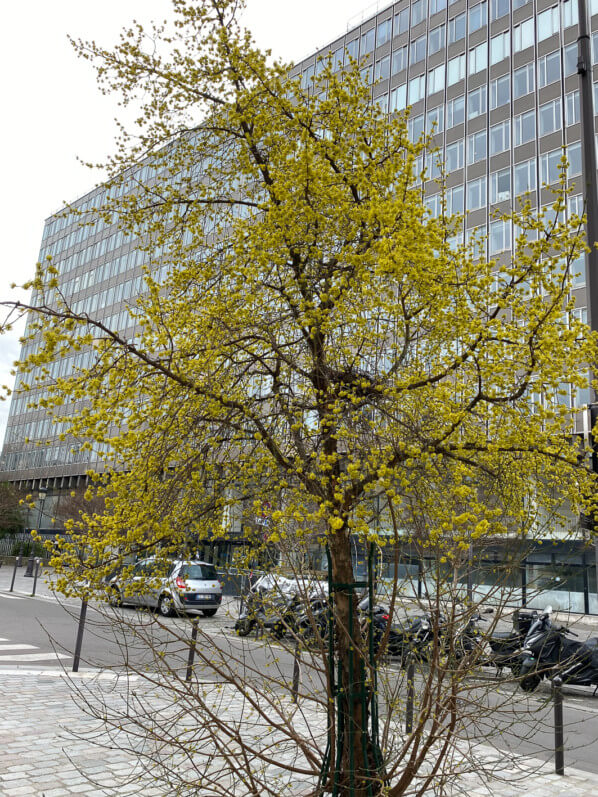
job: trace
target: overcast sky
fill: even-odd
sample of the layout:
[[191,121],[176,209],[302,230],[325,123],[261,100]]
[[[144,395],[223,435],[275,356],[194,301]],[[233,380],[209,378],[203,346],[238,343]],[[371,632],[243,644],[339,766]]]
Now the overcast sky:
[[[115,98],[103,97],[96,88],[94,74],[88,62],[76,58],[66,36],[92,38],[107,46],[117,41],[119,31],[134,19],[144,22],[164,19],[171,12],[170,0],[104,0],[100,3],[82,0],[22,0],[3,3],[0,42],[1,107],[0,148],[3,158],[0,218],[1,256],[0,265],[0,295],[4,299],[18,297],[9,284],[24,282],[33,274],[45,218],[101,181],[101,174],[82,166],[77,159],[100,163],[111,151],[115,130],[113,119],[118,112]],[[247,0],[246,22],[260,46],[287,60],[300,60],[356,24],[380,8],[390,5],[390,0],[373,3],[360,0]],[[12,385],[11,364],[19,355],[18,331],[0,338],[0,385]],[[3,439],[9,402],[0,405],[0,444]]]

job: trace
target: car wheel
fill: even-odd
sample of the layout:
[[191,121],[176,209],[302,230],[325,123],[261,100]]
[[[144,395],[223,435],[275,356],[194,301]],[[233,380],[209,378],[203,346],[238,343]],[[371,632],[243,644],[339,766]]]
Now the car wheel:
[[520,685],[522,690],[528,692],[533,692],[538,686],[541,680],[540,676],[536,674],[527,675],[520,680]]
[[235,625],[235,629],[238,635],[242,637],[249,635],[252,629],[253,623],[249,618],[238,619]]
[[203,609],[202,612],[203,616],[208,617],[212,617],[216,614],[217,610],[218,609]]
[[160,614],[164,617],[170,617],[175,614],[175,610],[173,598],[169,595],[163,594],[165,595],[161,595],[158,604],[158,610]]
[[111,607],[118,608],[123,606],[122,596],[120,591],[117,587],[113,587],[110,592],[108,602]]

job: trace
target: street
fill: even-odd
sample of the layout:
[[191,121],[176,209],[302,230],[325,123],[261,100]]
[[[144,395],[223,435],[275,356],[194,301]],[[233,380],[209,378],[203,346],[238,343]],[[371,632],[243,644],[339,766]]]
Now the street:
[[[154,613],[127,607],[116,609],[89,605],[81,653],[80,671],[112,670],[139,673],[156,671],[174,672],[182,678],[188,661],[191,618],[157,618]],[[16,593],[0,590],[0,668],[5,672],[18,668],[71,669],[81,602],[74,599],[58,600],[42,586],[37,597],[29,597],[25,591],[32,581],[20,578]],[[486,669],[483,674],[484,684],[475,686],[465,697],[477,706],[481,697],[494,710],[475,720],[470,734],[478,740],[485,736],[490,745],[549,761],[553,754],[553,727],[549,685],[544,681],[534,695],[524,694],[510,681],[496,682],[492,670]],[[275,688],[286,691],[293,678],[293,652],[269,640],[237,637],[232,628],[238,607],[236,599],[226,597],[221,608],[214,618],[198,617],[198,656],[195,661],[195,674],[205,682],[220,680],[211,668],[202,666],[202,655],[219,661],[234,677],[241,676],[257,684],[265,677],[275,681]],[[580,687],[565,687],[564,692],[565,726],[565,757],[567,765],[598,774],[598,698],[592,697],[592,690]],[[318,673],[309,671],[307,662],[303,660],[301,689],[312,695],[322,695],[321,680]],[[388,680],[405,677],[393,661],[386,665]]]

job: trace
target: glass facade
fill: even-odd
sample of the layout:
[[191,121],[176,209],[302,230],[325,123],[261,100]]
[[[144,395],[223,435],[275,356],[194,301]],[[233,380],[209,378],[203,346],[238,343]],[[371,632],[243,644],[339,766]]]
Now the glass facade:
[[[442,167],[447,175],[447,208],[464,215],[461,237],[469,241],[476,234],[488,235],[488,253],[500,262],[510,257],[517,233],[508,224],[493,217],[496,208],[506,209],[525,194],[536,208],[544,207],[552,197],[545,186],[558,180],[560,159],[565,146],[570,163],[568,173],[573,189],[569,211],[579,213],[582,206],[579,179],[581,172],[579,86],[576,71],[577,0],[482,0],[399,0],[293,68],[308,90],[318,69],[318,58],[331,54],[334,68],[340,69],[351,60],[363,60],[364,78],[371,83],[372,99],[391,114],[410,106],[410,135],[416,139],[424,131],[432,135],[438,154],[426,159],[427,178],[437,177]],[[40,252],[40,261],[51,257],[59,272],[60,289],[78,311],[92,314],[128,335],[135,335],[126,304],[143,290],[142,269],[148,258],[137,246],[137,242],[98,218],[94,224],[81,225],[79,214],[58,214],[46,222]],[[60,430],[42,411],[30,408],[32,392],[18,392],[24,378],[17,376],[0,466],[0,478],[24,481],[84,474],[89,464],[97,465],[96,455],[60,438]],[[58,379],[72,369],[88,365],[90,355],[83,350],[53,362],[48,379]],[[429,178],[423,186],[431,213],[440,212],[439,185]],[[98,188],[72,205],[80,213],[101,204],[104,188]],[[585,314],[585,282],[582,262],[575,283],[577,311]],[[590,1],[594,59],[598,51],[598,0]],[[143,166],[131,179],[149,183],[155,177],[150,166]],[[150,267],[159,280],[162,267],[158,251]],[[27,356],[33,343],[26,345],[22,356]]]

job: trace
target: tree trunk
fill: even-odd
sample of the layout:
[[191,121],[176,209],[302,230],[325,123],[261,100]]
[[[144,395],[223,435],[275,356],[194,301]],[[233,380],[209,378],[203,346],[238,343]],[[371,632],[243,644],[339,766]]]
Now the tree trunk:
[[340,732],[336,738],[337,750],[333,752],[329,784],[338,783],[333,790],[334,795],[340,797],[373,797],[380,793],[383,777],[376,763],[369,727],[369,703],[371,695],[371,680],[368,667],[367,644],[362,635],[357,607],[358,601],[355,589],[348,586],[355,583],[351,553],[350,536],[347,529],[343,528],[330,536],[329,545],[333,585],[335,642],[334,646],[338,678],[337,721]]

